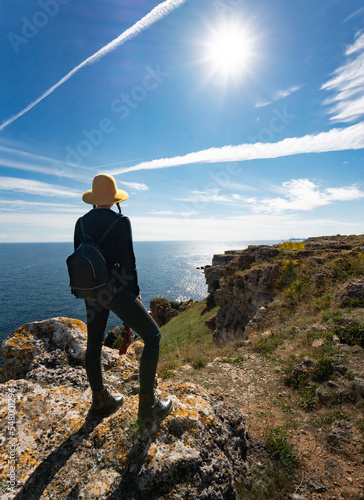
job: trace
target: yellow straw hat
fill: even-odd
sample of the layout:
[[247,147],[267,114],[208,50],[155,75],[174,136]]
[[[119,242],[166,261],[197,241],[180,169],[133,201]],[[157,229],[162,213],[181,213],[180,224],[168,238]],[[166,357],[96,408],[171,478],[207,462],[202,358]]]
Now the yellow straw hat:
[[85,192],[82,197],[82,200],[86,203],[94,205],[110,205],[119,202],[125,201],[129,197],[128,193],[124,191],[117,188],[115,180],[112,176],[104,174],[100,174],[94,177],[92,185],[92,189]]

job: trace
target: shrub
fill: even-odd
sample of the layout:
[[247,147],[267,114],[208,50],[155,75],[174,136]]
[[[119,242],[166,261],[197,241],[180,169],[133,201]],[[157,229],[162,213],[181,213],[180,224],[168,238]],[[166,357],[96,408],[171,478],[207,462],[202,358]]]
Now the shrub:
[[165,379],[170,377],[174,374],[175,370],[173,367],[165,367],[163,371],[161,376]]
[[306,411],[310,411],[315,408],[317,401],[316,396],[316,392],[317,384],[310,382],[309,382],[304,385],[303,385],[299,388],[299,392],[301,397],[300,405],[302,409]]
[[318,359],[317,361],[317,365],[314,376],[318,381],[322,382],[330,379],[332,375],[334,372],[333,364],[333,360],[327,356],[323,356],[323,357]]
[[233,361],[234,364],[236,364],[240,367],[246,359],[245,356],[239,355],[241,356],[236,357]]
[[284,382],[286,385],[298,390],[301,398],[300,402],[300,406],[303,410],[308,411],[312,410],[316,405],[317,402],[315,393],[316,393],[317,384],[312,382],[310,379],[310,376],[308,372],[293,372],[285,377]]
[[293,445],[289,442],[288,438],[288,434],[285,430],[280,427],[277,427],[270,430],[267,436],[266,440],[266,444],[267,450],[270,456],[276,461],[279,466],[285,473],[290,475],[298,464],[298,458],[294,452]]
[[206,360],[198,359],[192,363],[192,365],[195,369],[199,369],[205,367],[208,361]]
[[283,341],[273,334],[268,337],[263,337],[258,340],[255,345],[255,349],[262,354],[268,356],[280,345],[281,345]]
[[354,276],[362,276],[364,273],[364,252],[360,252],[355,255],[345,255],[341,254],[339,258],[333,259],[329,264],[335,272],[337,278],[342,280],[347,277]]
[[281,267],[280,276],[276,284],[283,289],[284,296],[293,301],[304,292],[311,285],[310,278],[310,268],[306,263],[301,263],[295,259],[283,259]]
[[335,326],[332,332],[339,337],[341,342],[351,345],[359,345],[364,348],[364,324],[359,323],[359,321],[352,319],[346,321],[343,319],[335,321]]
[[287,249],[305,250],[305,242],[299,242],[287,241],[283,243],[278,245],[278,248]]
[[291,284],[296,278],[298,274],[299,270],[299,264],[298,260],[290,259],[283,259],[281,265],[280,278],[279,276],[278,285],[283,288],[285,288]]
[[284,382],[286,385],[291,387],[295,389],[300,389],[298,388],[302,387],[308,383],[309,377],[307,372],[292,372],[292,373],[288,375],[284,378]]

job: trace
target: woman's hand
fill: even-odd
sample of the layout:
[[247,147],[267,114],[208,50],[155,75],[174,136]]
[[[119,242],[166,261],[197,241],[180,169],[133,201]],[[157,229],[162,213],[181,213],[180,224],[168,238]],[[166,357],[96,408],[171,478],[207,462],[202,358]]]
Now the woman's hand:
[[136,297],[141,301],[142,301],[142,298],[140,294]]

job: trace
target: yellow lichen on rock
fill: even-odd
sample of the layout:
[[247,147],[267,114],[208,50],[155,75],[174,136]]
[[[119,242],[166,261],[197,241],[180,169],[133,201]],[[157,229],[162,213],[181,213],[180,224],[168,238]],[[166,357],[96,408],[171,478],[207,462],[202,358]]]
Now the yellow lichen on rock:
[[[17,492],[19,499],[35,498],[51,500],[62,498],[85,498],[106,499],[113,495],[117,498],[164,498],[167,494],[172,500],[174,491],[194,488],[197,499],[212,486],[212,476],[204,470],[216,469],[222,479],[216,487],[220,498],[234,498],[234,483],[237,470],[248,471],[243,458],[246,446],[246,429],[244,417],[231,408],[225,407],[221,397],[194,385],[185,383],[172,387],[159,382],[157,392],[158,398],[171,397],[174,405],[172,413],[163,420],[144,425],[137,420],[139,364],[144,343],[134,341],[125,356],[119,356],[117,351],[107,347],[103,349],[104,376],[111,393],[122,392],[125,396],[124,404],[113,414],[100,420],[90,418],[88,412],[91,402],[91,393],[84,370],[80,363],[86,344],[86,331],[84,323],[68,318],[53,318],[49,320],[25,325],[16,331],[3,347],[5,354],[5,378],[14,377],[0,385],[0,397],[4,402],[10,389],[16,393],[16,422]],[[7,439],[5,426],[0,431],[2,442]],[[6,479],[6,469],[0,469],[0,478]],[[0,457],[6,460],[6,449]],[[29,347],[22,352],[22,346]]]

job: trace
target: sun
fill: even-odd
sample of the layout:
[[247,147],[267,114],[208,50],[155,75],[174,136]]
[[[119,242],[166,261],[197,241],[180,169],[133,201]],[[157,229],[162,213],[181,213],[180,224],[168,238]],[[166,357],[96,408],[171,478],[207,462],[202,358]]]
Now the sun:
[[242,77],[250,71],[256,55],[255,37],[251,36],[247,28],[238,22],[230,23],[223,24],[216,28],[211,29],[210,38],[204,42],[204,51],[203,60],[208,63],[210,67],[209,72],[211,77],[218,74],[226,80],[237,79]]

